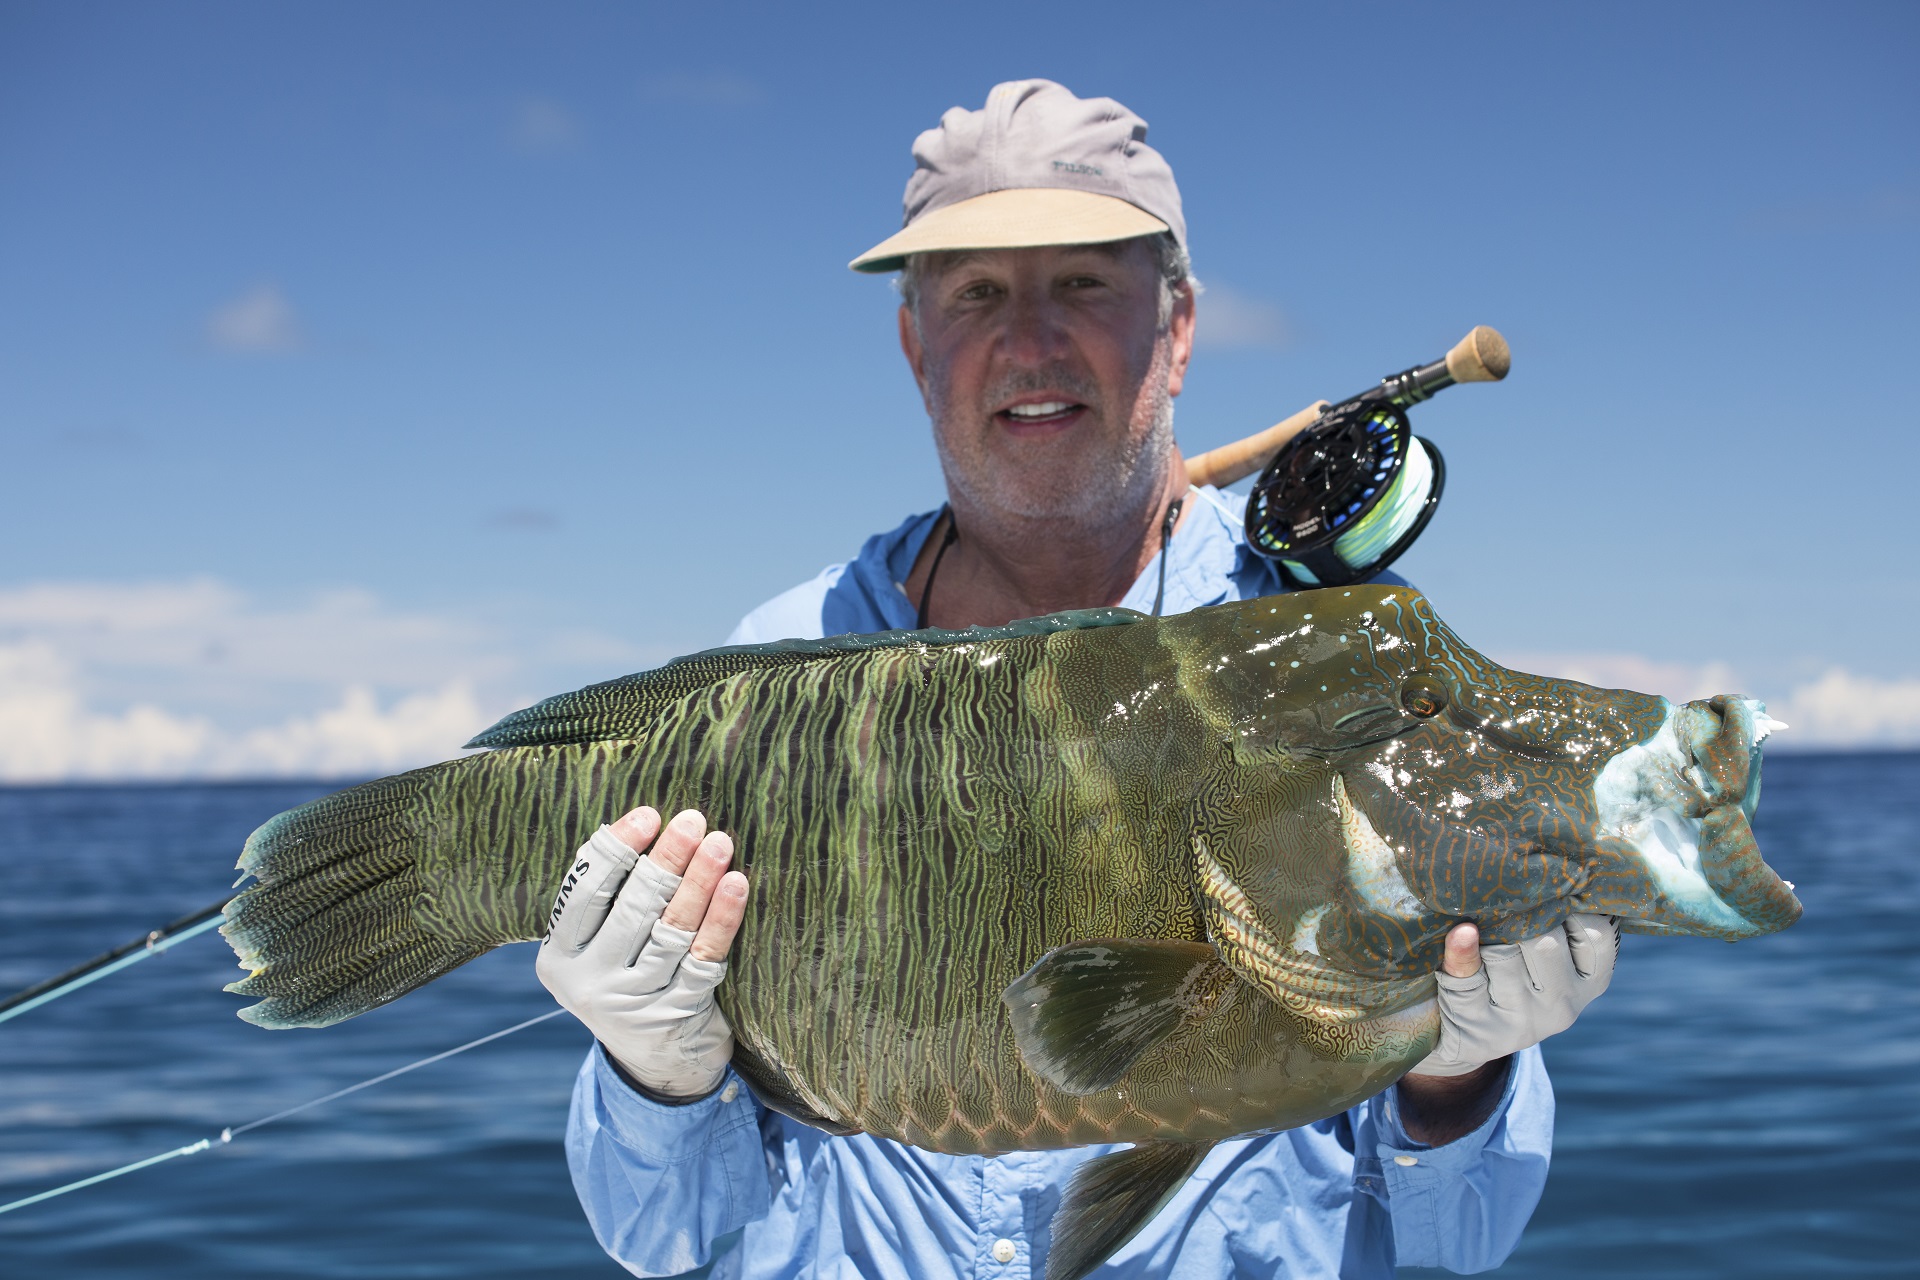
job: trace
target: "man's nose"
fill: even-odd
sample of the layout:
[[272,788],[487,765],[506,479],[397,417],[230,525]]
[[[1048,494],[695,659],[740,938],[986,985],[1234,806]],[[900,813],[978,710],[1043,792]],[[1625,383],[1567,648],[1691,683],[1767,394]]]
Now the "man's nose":
[[1022,366],[1042,366],[1056,362],[1068,349],[1064,310],[1047,292],[1039,290],[1023,291],[1014,293],[1006,312],[1006,325],[1002,339],[1003,354],[1011,361]]

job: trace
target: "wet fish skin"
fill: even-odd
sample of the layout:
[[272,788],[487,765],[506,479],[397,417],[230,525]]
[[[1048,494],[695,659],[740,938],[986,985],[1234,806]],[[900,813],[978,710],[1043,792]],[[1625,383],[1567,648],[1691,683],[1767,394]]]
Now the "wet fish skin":
[[[1111,612],[1005,630],[795,644],[751,653],[720,651],[530,708],[477,740],[498,749],[332,796],[273,820],[250,840],[241,865],[261,878],[230,909],[227,933],[252,975],[231,989],[268,998],[242,1015],[269,1025],[324,1025],[388,1000],[501,942],[538,937],[570,853],[599,825],[638,803],[700,809],[733,836],[754,891],[720,1001],[737,1036],[736,1065],[771,1106],[838,1131],[863,1130],[941,1151],[984,1153],[1113,1141],[1195,1144],[1317,1120],[1378,1092],[1427,1053],[1436,1033],[1432,978],[1448,927],[1473,918],[1489,942],[1532,937],[1576,909],[1620,915],[1626,927],[1736,937],[1786,927],[1799,907],[1753,848],[1747,802],[1757,783],[1758,714],[1741,698],[1691,704],[1508,672],[1460,642],[1416,592],[1358,586],[1255,600],[1149,621]],[[1157,1020],[1119,1016],[1144,991],[1160,1002]],[[1085,1027],[1101,1028],[1121,1054],[1091,1054]]]

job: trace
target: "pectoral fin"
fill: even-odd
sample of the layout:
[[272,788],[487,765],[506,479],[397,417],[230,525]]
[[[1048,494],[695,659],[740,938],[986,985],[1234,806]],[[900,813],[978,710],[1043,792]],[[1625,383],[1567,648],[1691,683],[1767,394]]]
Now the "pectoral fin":
[[1115,1085],[1141,1056],[1174,1031],[1185,1019],[1202,1013],[1237,979],[1207,943],[1146,939],[1103,939],[1071,943],[1052,950],[1003,992],[1021,1056],[1035,1073],[1059,1089],[1077,1096],[1095,1093]]
[[1150,1142],[1093,1159],[1075,1171],[1051,1223],[1051,1245],[1046,1264],[1045,1280],[1078,1280],[1096,1268],[1135,1235],[1161,1209],[1199,1165],[1213,1143]]

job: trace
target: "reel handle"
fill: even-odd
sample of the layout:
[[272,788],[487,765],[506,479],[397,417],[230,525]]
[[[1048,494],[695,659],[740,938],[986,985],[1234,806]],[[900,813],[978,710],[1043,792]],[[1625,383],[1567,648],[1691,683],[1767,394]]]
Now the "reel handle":
[[[1424,400],[1443,388],[1459,383],[1502,380],[1512,367],[1510,349],[1504,337],[1489,325],[1472,328],[1442,359],[1383,379],[1381,384],[1339,403],[1368,399],[1385,400],[1403,406]],[[1221,488],[1260,471],[1283,447],[1331,406],[1328,401],[1318,401],[1266,430],[1191,458],[1186,461],[1189,482],[1195,486],[1211,484]]]

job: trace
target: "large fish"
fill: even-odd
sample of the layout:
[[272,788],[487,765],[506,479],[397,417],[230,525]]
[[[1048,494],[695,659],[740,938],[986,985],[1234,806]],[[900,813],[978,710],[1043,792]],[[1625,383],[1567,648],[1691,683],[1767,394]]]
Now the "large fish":
[[1801,906],[1760,857],[1748,822],[1759,792],[1759,743],[1772,725],[1757,702],[1731,696],[1684,704],[1504,670],[1462,643],[1412,590],[1354,586],[1257,599],[1154,620],[1120,609],[1069,613],[988,629],[894,633],[713,651],[537,704],[476,738],[491,751],[356,787],[279,815],[251,836],[239,865],[258,879],[228,909],[224,931],[251,975],[228,989],[264,999],[241,1016],[270,1027],[327,1025],[387,1002],[499,944],[539,937],[574,850],[601,824],[638,804],[697,808],[734,837],[753,890],[719,1002],[736,1034],[735,1065],[770,1107],[835,1132],[864,1131],[943,1152],[986,1153],[1109,1142],[1137,1144],[1082,1167],[1055,1217],[1049,1278],[1084,1275],[1151,1217],[1217,1140],[1319,1120],[1386,1088],[1437,1040],[1434,973],[1450,926],[1472,919],[1487,943],[1531,938],[1575,911],[1614,915],[1625,930],[1742,938],[1786,928]]

